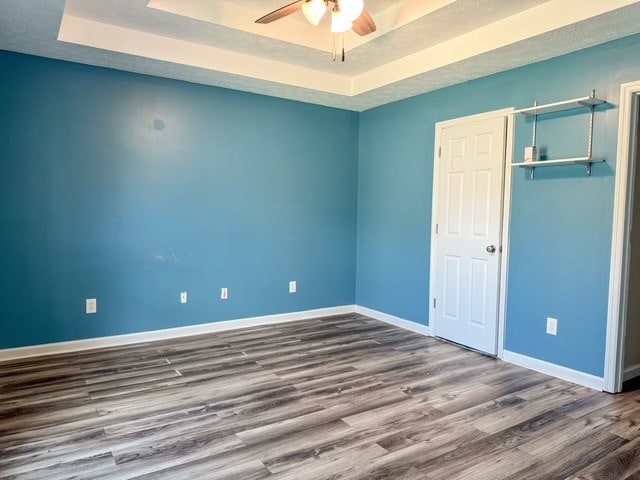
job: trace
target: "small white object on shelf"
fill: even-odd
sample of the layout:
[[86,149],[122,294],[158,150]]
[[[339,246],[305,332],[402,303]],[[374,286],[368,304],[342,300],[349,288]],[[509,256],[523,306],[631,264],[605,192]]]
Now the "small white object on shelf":
[[525,163],[529,163],[536,162],[537,160],[537,149],[534,145],[529,147],[525,147],[525,154],[524,161]]

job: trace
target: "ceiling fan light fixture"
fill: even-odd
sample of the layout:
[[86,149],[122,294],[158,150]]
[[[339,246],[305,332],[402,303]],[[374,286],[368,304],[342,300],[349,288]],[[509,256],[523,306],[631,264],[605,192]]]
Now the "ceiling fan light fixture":
[[[330,8],[332,15],[330,29],[333,34],[333,60],[336,60],[336,34],[342,34],[351,29],[358,35],[363,36],[376,31],[376,25],[370,15],[364,8],[364,0],[296,0],[255,20],[259,24],[267,24],[302,11],[306,19],[313,25],[318,26]],[[340,35],[342,55],[342,61],[345,61],[344,35]]]
[[331,31],[334,33],[342,33],[347,31],[351,29],[353,25],[351,20],[344,14],[342,10],[333,9],[332,14]]
[[363,0],[339,0],[339,8],[342,13],[352,22],[356,20],[362,13],[364,5],[363,4]]
[[312,25],[317,26],[324,15],[326,11],[327,6],[324,0],[309,0],[302,4],[301,8],[303,13],[305,17]]

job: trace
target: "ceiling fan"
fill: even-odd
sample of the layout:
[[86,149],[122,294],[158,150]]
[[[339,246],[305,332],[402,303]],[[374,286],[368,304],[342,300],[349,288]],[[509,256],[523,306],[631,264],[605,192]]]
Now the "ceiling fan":
[[[369,13],[364,9],[363,0],[297,0],[259,18],[254,22],[262,24],[267,24],[298,12],[302,11],[305,17],[312,25],[317,26],[327,11],[331,11],[331,30],[334,34],[343,33],[351,29],[361,37],[376,31],[376,25]],[[342,42],[342,61],[345,61],[344,46],[344,36]],[[334,37],[333,60],[335,60],[335,39]]]

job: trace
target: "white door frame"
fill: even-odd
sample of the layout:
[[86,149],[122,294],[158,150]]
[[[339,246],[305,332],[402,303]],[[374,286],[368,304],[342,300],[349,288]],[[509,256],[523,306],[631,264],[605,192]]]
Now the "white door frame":
[[640,93],[640,81],[622,84],[620,92],[618,138],[613,219],[608,309],[604,380],[604,390],[614,393],[621,391],[623,379],[624,345],[626,324],[630,253],[629,249],[631,218],[633,211],[633,189],[636,166],[634,157],[636,132],[634,128],[637,118],[635,103]]
[[513,149],[514,127],[513,117],[514,107],[445,121],[437,122],[435,127],[432,211],[429,292],[429,329],[430,335],[434,335],[435,311],[433,307],[433,295],[435,291],[436,222],[438,207],[438,194],[439,154],[441,133],[444,128],[482,120],[506,117],[506,135],[502,211],[502,234],[501,243],[502,251],[501,255],[499,289],[498,320],[497,356],[502,359],[504,348],[504,339],[506,312],[507,279],[508,267],[512,176],[511,160],[513,156]]

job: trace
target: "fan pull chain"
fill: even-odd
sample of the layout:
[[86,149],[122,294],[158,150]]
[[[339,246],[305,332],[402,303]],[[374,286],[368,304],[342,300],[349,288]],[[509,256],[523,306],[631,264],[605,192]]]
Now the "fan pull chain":
[[335,32],[332,36],[332,61],[336,61],[336,38]]
[[[333,37],[332,44],[332,61],[336,62],[337,55],[336,36],[335,32],[332,37]],[[344,32],[343,34],[342,32],[340,42],[341,40],[341,61],[344,62],[346,57],[345,51],[345,47]]]

